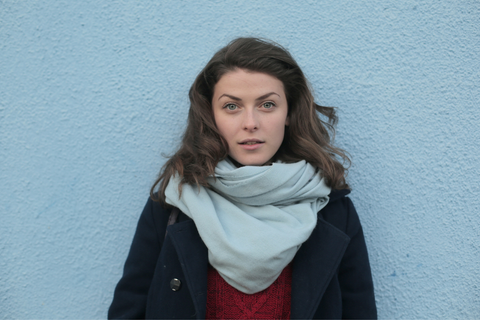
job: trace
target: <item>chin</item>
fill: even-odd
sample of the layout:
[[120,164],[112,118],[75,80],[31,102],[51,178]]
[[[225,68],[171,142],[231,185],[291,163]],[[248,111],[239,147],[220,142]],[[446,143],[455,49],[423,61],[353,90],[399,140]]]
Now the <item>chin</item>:
[[261,166],[265,165],[269,163],[271,159],[261,159],[253,157],[234,157],[230,155],[229,157],[238,165],[243,166]]

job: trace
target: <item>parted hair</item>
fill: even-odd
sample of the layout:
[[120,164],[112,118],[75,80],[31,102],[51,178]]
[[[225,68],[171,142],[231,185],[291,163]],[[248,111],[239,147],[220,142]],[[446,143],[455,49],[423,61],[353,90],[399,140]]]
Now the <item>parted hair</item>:
[[247,71],[264,73],[279,79],[283,84],[288,106],[289,125],[285,127],[285,134],[283,142],[271,161],[279,161],[290,163],[305,160],[319,169],[319,173],[324,177],[327,185],[333,189],[349,188],[345,179],[350,161],[345,152],[333,146],[335,131],[334,127],[338,120],[334,108],[322,106],[315,103],[309,84],[301,69],[287,50],[281,46],[270,41],[256,38],[237,38],[216,53],[196,78],[189,91],[190,104],[187,127],[178,150],[164,165],[150,192],[153,200],[165,202],[165,190],[171,177],[177,174],[181,177],[180,192],[182,184],[189,184],[208,187],[207,176],[213,176],[217,163],[228,156],[228,145],[217,129],[212,108],[212,100],[215,86],[222,76],[231,71],[242,69]]

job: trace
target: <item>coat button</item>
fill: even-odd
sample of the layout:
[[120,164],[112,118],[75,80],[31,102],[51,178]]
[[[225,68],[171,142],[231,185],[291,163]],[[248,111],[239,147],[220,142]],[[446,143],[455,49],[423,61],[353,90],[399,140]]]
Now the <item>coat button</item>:
[[175,278],[173,278],[170,282],[170,286],[173,291],[178,291],[180,289],[181,285],[181,281],[179,279]]

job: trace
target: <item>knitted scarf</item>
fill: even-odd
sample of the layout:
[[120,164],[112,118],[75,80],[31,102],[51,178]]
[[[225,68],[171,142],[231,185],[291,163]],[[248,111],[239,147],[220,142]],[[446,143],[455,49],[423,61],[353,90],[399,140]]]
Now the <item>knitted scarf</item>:
[[317,170],[305,161],[290,164],[276,163],[266,166],[246,166],[238,168],[229,160],[220,161],[215,170],[215,177],[208,177],[208,183],[212,189],[184,184],[180,195],[178,189],[180,178],[178,174],[171,178],[165,192],[167,203],[177,207],[194,221],[200,236],[208,249],[209,261],[227,283],[244,293],[251,294],[264,290],[272,284],[284,269],[293,259],[301,244],[307,240],[316,225],[318,211],[328,203],[330,190]]

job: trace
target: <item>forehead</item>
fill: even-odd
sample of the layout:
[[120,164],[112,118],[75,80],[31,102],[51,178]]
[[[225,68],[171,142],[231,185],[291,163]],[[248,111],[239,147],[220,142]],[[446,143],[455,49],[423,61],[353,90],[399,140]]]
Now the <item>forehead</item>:
[[241,69],[237,69],[223,75],[214,87],[214,97],[217,97],[223,94],[245,94],[247,95],[264,94],[271,91],[275,92],[280,95],[284,96],[284,91],[283,84],[279,79],[265,73],[254,72]]

